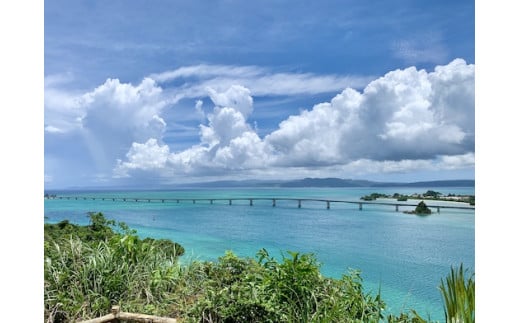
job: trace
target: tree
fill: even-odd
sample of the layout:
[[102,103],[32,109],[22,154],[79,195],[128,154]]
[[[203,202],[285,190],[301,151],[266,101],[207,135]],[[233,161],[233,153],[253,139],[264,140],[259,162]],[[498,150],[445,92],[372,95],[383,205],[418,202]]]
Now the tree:
[[415,210],[415,214],[431,214],[431,211],[424,202],[425,201],[420,201]]

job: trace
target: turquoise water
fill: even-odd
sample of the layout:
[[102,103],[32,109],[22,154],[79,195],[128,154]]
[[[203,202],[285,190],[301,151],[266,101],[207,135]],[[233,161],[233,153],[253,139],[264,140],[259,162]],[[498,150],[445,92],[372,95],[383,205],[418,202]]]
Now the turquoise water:
[[[171,239],[183,245],[187,251],[183,259],[215,260],[229,250],[241,256],[254,257],[258,249],[265,248],[274,256],[279,256],[288,250],[315,254],[322,265],[321,270],[325,276],[339,277],[351,268],[360,270],[366,291],[376,293],[381,288],[382,297],[388,306],[388,312],[397,313],[412,308],[424,316],[443,322],[443,305],[438,287],[440,280],[448,274],[451,266],[457,266],[462,263],[474,273],[475,263],[475,211],[469,210],[443,209],[438,213],[423,217],[396,212],[393,206],[364,205],[360,211],[357,204],[332,203],[329,210],[324,202],[302,202],[302,208],[297,208],[297,201],[278,200],[273,208],[271,199],[255,201],[252,207],[248,201],[216,201],[211,205],[209,201],[153,202],[45,199],[45,222],[54,223],[65,219],[78,224],[88,224],[87,212],[103,212],[107,218],[125,222],[141,236]],[[356,200],[373,192],[410,194],[427,192],[428,188],[280,188],[256,189],[208,189],[163,191],[73,192],[47,192],[65,196],[160,198],[244,198],[253,197],[320,198],[342,200]],[[474,188],[433,188],[444,194],[474,194]],[[400,211],[407,210],[401,206]]]

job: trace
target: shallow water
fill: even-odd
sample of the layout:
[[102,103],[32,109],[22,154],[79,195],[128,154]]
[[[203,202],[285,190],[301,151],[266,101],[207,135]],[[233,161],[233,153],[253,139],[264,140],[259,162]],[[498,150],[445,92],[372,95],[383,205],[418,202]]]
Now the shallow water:
[[[183,245],[186,250],[183,262],[191,259],[214,260],[230,250],[241,256],[254,257],[258,249],[265,248],[274,256],[280,257],[285,251],[313,252],[322,265],[322,271],[325,276],[339,277],[351,268],[360,270],[366,290],[375,293],[381,288],[382,297],[388,306],[388,312],[396,313],[412,308],[424,316],[436,320],[443,321],[443,305],[438,287],[441,279],[449,273],[451,266],[458,266],[461,262],[473,273],[475,253],[475,211],[469,210],[443,209],[438,213],[423,217],[401,213],[408,208],[401,207],[397,213],[394,206],[364,205],[360,211],[357,204],[332,203],[327,211],[325,202],[315,202],[303,201],[301,209],[297,207],[297,201],[277,200],[275,208],[270,200],[257,200],[252,207],[248,201],[215,201],[211,205],[209,201],[151,202],[127,202],[107,200],[75,200],[45,199],[45,221],[51,223],[58,222],[64,219],[80,224],[88,224],[88,212],[103,212],[107,218],[125,222],[141,236],[171,239]],[[49,192],[64,196],[162,198],[245,198],[252,197],[321,198],[343,200],[356,200],[373,192],[391,194],[396,193],[407,194],[427,192],[428,188],[271,188],[255,189],[204,189],[163,191],[73,192]],[[444,194],[474,194],[474,188],[433,188]]]

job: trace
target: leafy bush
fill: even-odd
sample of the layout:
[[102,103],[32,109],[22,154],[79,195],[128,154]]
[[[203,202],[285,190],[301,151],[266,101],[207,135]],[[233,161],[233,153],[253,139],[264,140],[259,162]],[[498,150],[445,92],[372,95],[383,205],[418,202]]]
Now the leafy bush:
[[185,319],[189,322],[372,322],[376,322],[383,318],[381,311],[385,306],[379,295],[374,297],[364,293],[362,289],[362,280],[358,271],[353,271],[338,280],[323,277],[319,270],[320,266],[313,255],[288,252],[288,257],[284,255],[281,262],[277,261],[263,249],[258,252],[256,259],[242,259],[229,252],[216,263],[205,263],[204,292],[188,310]]

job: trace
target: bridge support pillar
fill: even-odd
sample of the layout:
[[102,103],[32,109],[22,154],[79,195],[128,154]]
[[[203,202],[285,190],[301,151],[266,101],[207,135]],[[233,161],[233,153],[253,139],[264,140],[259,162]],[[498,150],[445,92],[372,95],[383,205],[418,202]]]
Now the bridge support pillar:
[[252,206],[253,206],[253,200],[251,199],[248,201],[250,202],[249,205]]
[[301,200],[298,200],[298,208],[301,208]]
[[440,213],[440,207],[437,207],[437,213]]
[[229,205],[232,205],[232,201],[233,200],[229,199]]
[[275,207],[276,205],[276,199],[273,199],[272,202],[272,206]]
[[179,203],[179,199],[177,199],[176,202]]
[[213,204],[213,199],[210,199],[210,204]]
[[162,199],[162,203],[164,203],[164,199]]
[[359,203],[359,210],[362,210],[362,203]]
[[399,210],[399,205],[395,205],[395,211],[398,212]]
[[193,199],[193,204],[195,204],[195,199]]
[[326,201],[327,205],[326,208],[329,209],[330,209],[330,201]]

